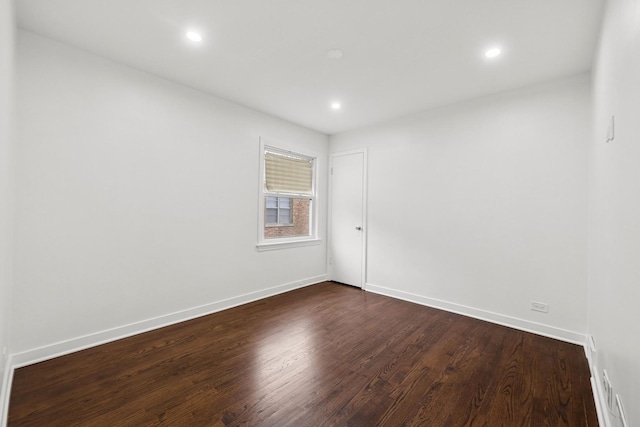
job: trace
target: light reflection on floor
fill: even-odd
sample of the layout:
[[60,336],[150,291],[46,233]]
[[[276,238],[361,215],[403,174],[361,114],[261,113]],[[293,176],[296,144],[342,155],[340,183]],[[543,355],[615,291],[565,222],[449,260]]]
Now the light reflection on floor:
[[260,343],[256,343],[253,377],[255,398],[260,402],[259,406],[265,409],[274,405],[282,406],[283,398],[292,393],[298,395],[302,394],[313,393],[313,384],[318,375],[316,350],[317,343],[315,338],[311,333],[311,319],[301,314],[293,323],[275,325],[270,331],[260,333],[262,338]]

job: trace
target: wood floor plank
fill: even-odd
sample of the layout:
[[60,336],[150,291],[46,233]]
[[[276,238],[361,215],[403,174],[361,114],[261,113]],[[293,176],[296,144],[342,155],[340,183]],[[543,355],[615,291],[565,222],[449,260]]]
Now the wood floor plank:
[[326,282],[26,367],[15,371],[9,410],[9,426],[306,426],[596,426],[597,422],[585,356],[582,347],[333,283]]

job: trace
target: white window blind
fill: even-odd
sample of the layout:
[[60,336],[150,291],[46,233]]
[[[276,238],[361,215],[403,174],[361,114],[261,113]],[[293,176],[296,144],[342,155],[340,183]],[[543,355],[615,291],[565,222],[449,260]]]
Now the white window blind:
[[309,195],[313,195],[313,159],[306,158],[266,151],[265,154],[265,183],[267,192],[279,192]]

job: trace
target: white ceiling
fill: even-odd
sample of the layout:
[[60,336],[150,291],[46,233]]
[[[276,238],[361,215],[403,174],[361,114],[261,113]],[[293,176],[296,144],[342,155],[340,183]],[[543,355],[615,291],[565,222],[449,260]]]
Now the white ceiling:
[[[543,81],[589,71],[599,28],[602,0],[17,0],[18,24],[22,28],[261,111],[328,134],[333,134],[423,110]],[[484,57],[484,51],[495,44],[502,47],[503,55],[491,62]],[[198,29],[205,40],[197,46],[184,37],[187,29]],[[327,59],[327,51],[340,48],[345,56],[338,60]],[[342,109],[334,112],[329,106],[334,99],[341,101]]]

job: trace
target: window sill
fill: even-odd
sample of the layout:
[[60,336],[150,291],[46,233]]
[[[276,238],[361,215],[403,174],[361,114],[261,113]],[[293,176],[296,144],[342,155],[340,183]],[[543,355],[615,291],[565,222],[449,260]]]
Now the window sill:
[[256,245],[258,252],[266,251],[284,249],[299,247],[317,245],[321,244],[321,239],[308,239],[304,240],[287,241],[267,242],[259,243]]

